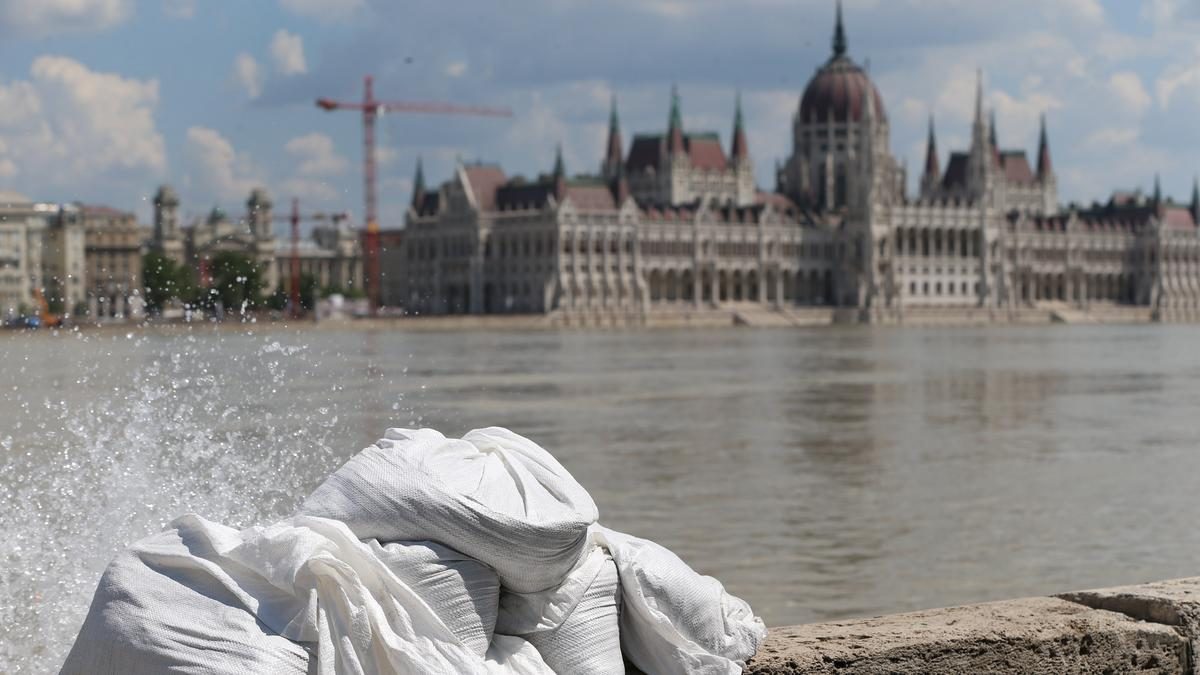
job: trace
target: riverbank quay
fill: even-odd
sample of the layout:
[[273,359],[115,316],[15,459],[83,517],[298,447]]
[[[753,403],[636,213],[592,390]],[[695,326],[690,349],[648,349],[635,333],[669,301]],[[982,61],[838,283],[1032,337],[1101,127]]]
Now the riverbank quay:
[[1195,674],[1200,634],[1200,576],[1138,585],[1066,593],[1055,596],[1027,598],[851,620],[775,628],[745,671],[746,675],[811,675],[836,673],[840,675],[987,673],[1059,674],[1064,673],[1128,673]]

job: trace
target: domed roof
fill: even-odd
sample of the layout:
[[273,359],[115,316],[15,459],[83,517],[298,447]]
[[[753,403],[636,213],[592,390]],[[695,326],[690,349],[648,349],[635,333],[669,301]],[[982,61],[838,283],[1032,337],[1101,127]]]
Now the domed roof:
[[808,84],[801,99],[800,110],[801,119],[806,122],[814,120],[823,122],[830,118],[840,122],[862,120],[866,95],[869,87],[874,104],[876,119],[886,121],[886,114],[881,94],[864,71],[845,56],[837,56],[819,69]]
[[886,121],[886,113],[880,93],[864,70],[847,57],[847,42],[841,16],[841,6],[839,1],[833,43],[833,54],[827,63],[820,68],[809,82],[801,99],[800,110],[801,120],[805,122],[815,120],[823,122],[830,118],[840,122],[861,121],[864,113],[864,100],[869,90],[873,99],[876,119]]

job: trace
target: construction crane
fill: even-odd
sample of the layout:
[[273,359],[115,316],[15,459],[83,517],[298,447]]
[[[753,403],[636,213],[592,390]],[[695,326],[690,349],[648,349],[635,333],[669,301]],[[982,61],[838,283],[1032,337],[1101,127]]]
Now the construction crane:
[[375,122],[378,115],[388,112],[397,112],[442,115],[465,115],[499,117],[512,117],[510,109],[478,106],[466,106],[437,102],[382,101],[375,98],[373,91],[373,78],[369,75],[364,78],[364,96],[362,102],[345,102],[324,98],[318,98],[315,105],[327,111],[342,110],[362,111],[363,124],[363,162],[365,211],[364,252],[367,281],[367,292],[371,314],[375,315],[380,305],[379,230],[377,209],[376,176]]
[[289,314],[291,318],[298,318],[301,312],[300,290],[299,228],[301,221],[330,222],[336,224],[348,218],[348,213],[330,213],[318,212],[302,215],[299,210],[299,198],[292,197],[291,212],[288,216],[273,216],[272,221],[289,221],[291,228],[291,241],[289,295]]

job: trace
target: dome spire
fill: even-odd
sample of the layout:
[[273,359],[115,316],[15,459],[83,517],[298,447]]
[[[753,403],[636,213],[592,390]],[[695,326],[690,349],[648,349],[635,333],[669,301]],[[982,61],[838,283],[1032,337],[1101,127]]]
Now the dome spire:
[[842,5],[841,0],[837,0],[836,9],[836,21],[833,39],[833,58],[843,57],[847,51],[847,40],[844,28],[842,13]]

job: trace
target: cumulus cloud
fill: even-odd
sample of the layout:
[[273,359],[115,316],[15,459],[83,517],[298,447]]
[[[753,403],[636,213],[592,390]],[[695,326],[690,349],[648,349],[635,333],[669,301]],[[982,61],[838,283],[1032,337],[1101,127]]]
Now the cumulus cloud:
[[1140,116],[1152,103],[1151,97],[1146,90],[1138,74],[1132,71],[1124,70],[1113,74],[1108,81],[1109,88],[1116,100],[1129,112],[1136,116]]
[[105,30],[123,22],[131,16],[133,8],[133,0],[0,0],[0,35],[28,37],[42,37],[63,33]]
[[227,203],[244,199],[252,189],[264,183],[262,173],[245,153],[236,151],[232,143],[216,130],[200,126],[194,126],[187,129],[184,150],[185,175],[184,187],[191,199],[200,202]]
[[72,59],[59,56],[41,56],[32,63],[29,79],[0,83],[0,175],[6,175],[33,192],[40,193],[49,187],[67,189],[92,188],[121,176],[148,178],[162,173],[166,166],[165,142],[156,127],[155,112],[159,100],[158,81],[126,78],[117,74],[97,72]]
[[365,0],[280,0],[279,4],[286,10],[304,16],[326,22],[348,21],[365,8]]
[[253,99],[261,96],[264,79],[261,67],[255,58],[248,53],[242,52],[237,55],[234,62],[231,78],[233,82],[244,90],[247,96]]
[[302,38],[298,35],[291,33],[281,28],[275,34],[270,44],[270,52],[275,64],[277,71],[286,76],[302,74],[307,72],[307,68]]
[[338,154],[330,137],[322,133],[311,133],[306,135],[294,138],[285,144],[285,150],[295,162],[296,170],[300,175],[338,175],[344,173],[349,165],[346,158]]

